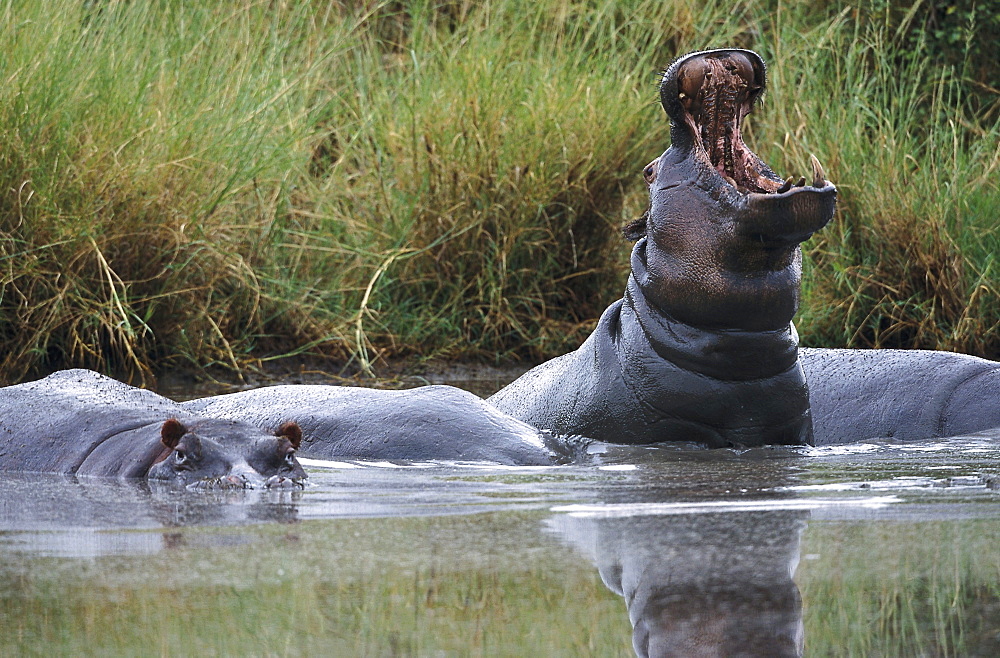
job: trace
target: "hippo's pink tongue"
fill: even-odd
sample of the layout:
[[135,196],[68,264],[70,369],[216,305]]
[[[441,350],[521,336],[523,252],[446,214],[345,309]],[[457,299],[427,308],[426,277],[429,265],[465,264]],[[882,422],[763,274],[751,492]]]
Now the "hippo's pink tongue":
[[740,123],[752,107],[752,101],[760,89],[755,83],[752,64],[743,53],[728,53],[723,56],[706,56],[693,58],[678,71],[678,96],[686,112],[686,121],[716,169],[735,187],[761,191],[746,174],[746,164],[741,157]]

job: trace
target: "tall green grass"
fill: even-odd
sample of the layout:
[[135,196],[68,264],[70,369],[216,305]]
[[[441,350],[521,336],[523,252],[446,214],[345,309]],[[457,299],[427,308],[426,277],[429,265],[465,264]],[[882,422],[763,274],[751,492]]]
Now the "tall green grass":
[[0,367],[3,379],[78,364],[138,379],[172,367],[245,369],[281,355],[321,354],[369,367],[383,356],[541,359],[575,347],[624,284],[628,248],[616,230],[645,207],[639,169],[667,146],[666,122],[655,102],[656,72],[683,51],[734,44],[760,50],[770,64],[772,90],[749,130],[755,147],[781,172],[800,169],[813,151],[842,190],[839,219],[810,245],[801,333],[811,344],[908,345],[1000,353],[996,252],[998,136],[996,98],[955,69],[942,69],[931,49],[912,46],[914,19],[801,3],[520,0],[340,4],[235,0],[220,3],[23,1],[0,2]]
[[4,48],[0,145],[2,296],[3,372],[13,379],[29,370],[73,363],[145,376],[154,364],[186,358],[201,366],[220,361],[235,367],[255,348],[257,336],[282,327],[275,319],[279,309],[298,314],[297,305],[269,303],[257,270],[273,261],[271,233],[304,153],[315,100],[310,92],[321,84],[324,61],[345,48],[349,24],[303,40],[316,18],[303,9],[269,13],[264,5],[193,8],[180,3],[108,3],[100,12],[84,3],[25,3],[7,3],[2,12]]
[[[795,69],[815,74],[780,77],[770,99],[777,111],[771,134],[772,148],[802,161],[806,149],[821,152],[840,190],[838,218],[809,244],[800,332],[808,344],[863,347],[917,347],[971,352],[997,358],[1000,354],[1000,270],[995,255],[1000,252],[1000,92],[992,91],[992,105],[982,108],[983,97],[973,94],[974,84],[955,67],[937,65],[943,56],[921,41],[906,43],[900,27],[887,21],[858,22],[848,9],[815,31],[797,53],[789,53],[783,37],[772,48],[801,62]],[[790,143],[788,135],[802,135]]]

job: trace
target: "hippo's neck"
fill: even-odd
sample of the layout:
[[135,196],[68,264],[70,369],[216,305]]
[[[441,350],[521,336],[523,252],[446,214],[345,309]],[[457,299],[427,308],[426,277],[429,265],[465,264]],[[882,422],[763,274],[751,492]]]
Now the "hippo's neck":
[[[707,329],[757,331],[781,330],[788,325],[797,311],[801,281],[801,252],[798,246],[770,249],[738,235],[731,235],[711,222],[708,227],[689,228],[675,225],[656,230],[654,235],[636,244],[632,258],[632,270],[649,301],[679,321]],[[680,235],[684,233],[696,234],[701,229],[703,235]]]
[[798,335],[791,323],[777,330],[751,331],[732,329],[707,329],[686,324],[675,319],[649,301],[639,282],[648,280],[645,263],[639,254],[641,243],[633,252],[632,271],[627,284],[624,302],[633,309],[647,339],[658,355],[684,369],[721,380],[736,381],[759,379],[771,377],[789,370],[797,360]]

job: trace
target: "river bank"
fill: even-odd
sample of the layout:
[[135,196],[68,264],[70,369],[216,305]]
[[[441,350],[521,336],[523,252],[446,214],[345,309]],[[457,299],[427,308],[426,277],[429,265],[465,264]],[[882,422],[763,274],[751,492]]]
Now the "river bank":
[[803,305],[797,324],[806,345],[835,347],[924,347],[1000,357],[1000,187],[1000,107],[992,49],[1000,35],[1000,19],[972,3],[916,3],[597,2],[504,0],[485,4],[468,0],[326,4],[240,0],[202,4],[10,0],[0,6],[0,253],[0,384],[67,367],[87,367],[139,383],[162,371],[227,369],[247,377],[262,360],[305,356],[353,363],[404,358],[538,362],[578,347],[606,305],[622,294],[630,249],[618,228],[642,214],[647,198],[640,171],[669,144],[668,124],[654,101],[657,73],[683,52],[733,45],[757,50],[768,63],[768,93],[743,130],[751,147],[779,171],[804,172],[813,153],[839,188],[838,216],[805,246]]
[[180,401],[280,384],[316,384],[401,389],[440,384],[449,385],[464,389],[482,397],[487,397],[526,372],[535,364],[513,363],[499,366],[468,362],[396,360],[376,366],[372,374],[364,373],[350,364],[337,364],[311,359],[306,359],[266,365],[260,368],[240,373],[225,369],[212,372],[165,372],[148,386],[162,395]]

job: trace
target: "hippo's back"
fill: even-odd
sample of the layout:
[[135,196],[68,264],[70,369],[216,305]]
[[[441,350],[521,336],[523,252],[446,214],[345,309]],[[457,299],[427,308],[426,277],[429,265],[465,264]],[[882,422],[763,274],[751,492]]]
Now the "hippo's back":
[[150,391],[135,388],[88,370],[73,369],[58,372],[38,381],[0,388],[0,470],[71,473],[104,441],[114,435],[186,413],[180,405]]
[[811,349],[803,347],[798,355],[808,382],[816,445],[841,443],[879,437],[914,440],[965,434],[1000,427],[1000,363],[966,355],[939,351],[902,350]]
[[449,386],[430,386],[405,390],[382,390],[354,387],[319,385],[280,385],[186,402],[182,405],[190,411],[211,417],[241,420],[266,429],[273,429],[293,417],[303,430],[303,439],[299,452],[300,456],[316,458],[469,461],[488,461],[509,464],[547,464],[552,462],[552,454],[535,428],[501,412],[471,393]]

